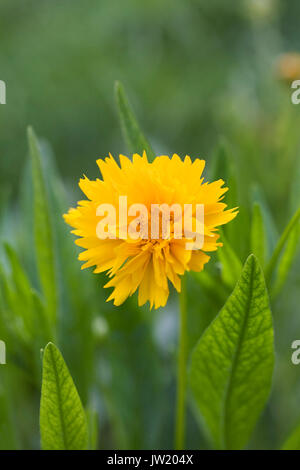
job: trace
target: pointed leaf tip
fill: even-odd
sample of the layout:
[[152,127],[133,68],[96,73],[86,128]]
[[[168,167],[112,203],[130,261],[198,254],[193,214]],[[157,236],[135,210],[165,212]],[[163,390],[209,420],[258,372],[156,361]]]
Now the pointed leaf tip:
[[38,269],[41,286],[47,303],[48,312],[52,322],[54,324],[56,320],[57,296],[54,247],[54,241],[51,216],[50,205],[46,187],[42,163],[42,157],[37,138],[34,133],[33,129],[29,126],[28,131],[28,137],[31,160],[33,192],[34,216],[35,251]]
[[218,315],[201,337],[192,355],[190,374],[191,387],[196,401],[210,431],[217,448],[234,449],[241,449],[246,445],[270,392],[273,371],[274,357],[273,325],[268,296],[262,271],[256,258],[252,253],[246,260],[239,280],[233,292]]
[[122,131],[123,135],[128,147],[130,154],[138,153],[142,155],[145,150],[148,157],[148,161],[151,162],[155,157],[154,153],[149,143],[143,134],[139,126],[131,106],[125,92],[122,84],[118,80],[115,83],[115,93],[116,101],[118,108]]
[[45,450],[83,450],[87,449],[88,443],[88,434],[87,419],[76,388],[69,371],[59,350],[52,342],[49,342],[45,348],[43,356],[43,374],[40,413],[40,427],[42,448]]

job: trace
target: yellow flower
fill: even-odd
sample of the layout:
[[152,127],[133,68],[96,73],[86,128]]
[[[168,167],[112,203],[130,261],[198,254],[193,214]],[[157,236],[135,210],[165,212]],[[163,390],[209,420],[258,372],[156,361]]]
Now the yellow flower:
[[[107,301],[114,300],[114,305],[120,305],[138,289],[138,302],[141,306],[149,300],[151,308],[164,306],[169,298],[169,280],[179,293],[181,289],[181,277],[186,270],[201,271],[210,258],[205,252],[212,252],[222,245],[218,240],[217,227],[227,223],[237,215],[236,209],[226,210],[227,205],[221,202],[227,189],[221,179],[211,183],[203,183],[202,173],[206,162],[197,158],[193,163],[188,155],[183,162],[178,155],[157,157],[150,164],[144,151],[143,157],[134,153],[132,160],[120,154],[120,167],[111,155],[104,160],[100,159],[97,162],[102,175],[102,180],[93,181],[84,176],[78,184],[89,200],[80,201],[76,209],[71,209],[64,216],[66,222],[75,229],[72,233],[80,237],[75,243],[86,250],[79,254],[79,259],[86,262],[81,269],[96,266],[94,273],[106,272],[111,279],[104,287],[115,287]],[[170,207],[175,204],[181,208],[185,218],[185,207],[192,207],[191,218],[194,231],[185,231],[184,226],[174,212],[170,212],[170,221],[169,232],[163,232],[161,227],[163,210],[159,212],[159,232],[157,237],[153,238],[152,229],[154,214],[150,209],[156,205],[166,204]],[[107,226],[106,233],[110,238],[102,239],[98,233],[99,223],[104,223],[106,214],[98,209],[101,204],[110,205],[115,208],[116,216]],[[147,212],[138,218],[132,214],[120,220],[120,198],[126,196],[126,208],[134,204],[143,205]],[[195,209],[198,204],[203,207],[203,221],[200,225],[202,234],[201,242],[197,237],[199,230]],[[134,238],[130,236],[130,226],[135,221],[138,235]],[[188,242],[194,242],[194,249],[187,249]]]

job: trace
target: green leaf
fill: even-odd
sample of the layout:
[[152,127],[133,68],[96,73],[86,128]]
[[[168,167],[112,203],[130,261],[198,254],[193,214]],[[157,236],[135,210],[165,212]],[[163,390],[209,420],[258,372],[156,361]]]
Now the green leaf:
[[221,178],[228,184],[228,180],[231,176],[233,168],[232,167],[232,163],[229,157],[229,153],[230,153],[228,144],[226,140],[222,137],[218,143],[214,152],[212,156],[212,161],[209,173],[209,176],[212,181],[217,180]]
[[32,167],[32,174],[34,194],[34,223],[35,239],[36,255],[39,274],[42,287],[52,321],[55,323],[57,303],[57,294],[55,272],[55,267],[54,244],[52,230],[50,213],[45,184],[42,170],[41,159],[41,154],[39,148],[37,139],[31,127],[28,127],[28,136]]
[[246,445],[270,392],[274,360],[274,348],[272,318],[269,306],[268,296],[262,271],[257,260],[254,255],[250,255],[245,264],[240,278],[233,292],[220,312],[201,337],[193,352],[190,371],[190,382],[193,393],[200,410],[210,430],[217,448],[234,449],[240,449]]
[[275,246],[278,239],[278,232],[271,212],[267,202],[264,194],[260,187],[255,183],[251,188],[251,193],[252,193],[251,197],[253,203],[258,203],[260,206],[264,223],[266,233],[267,247],[266,245],[267,251],[268,256],[269,254],[269,250],[273,250]]
[[226,196],[226,202],[229,207],[234,207],[237,205],[238,197],[238,192],[236,172],[236,166],[234,161],[233,152],[229,144],[225,138],[221,138],[215,150],[213,155],[211,167],[209,173],[209,177],[212,181],[217,180],[221,178],[230,189]]
[[240,261],[235,252],[228,241],[225,237],[223,232],[221,231],[221,239],[223,243],[222,247],[218,249],[218,257],[220,261],[222,266],[221,275],[223,282],[229,287],[233,287],[236,283],[240,275],[242,269],[242,265]]
[[4,245],[7,256],[10,262],[12,273],[12,277],[14,284],[15,291],[14,295],[15,299],[13,303],[15,307],[15,314],[22,317],[26,328],[30,336],[33,336],[34,332],[34,322],[35,320],[33,312],[32,291],[30,283],[26,274],[21,264],[17,254],[12,246],[6,243]]
[[8,382],[7,378],[2,376],[5,374],[1,374],[0,389],[0,450],[16,450],[18,447],[17,442],[17,438],[15,433],[15,429],[12,417],[12,411],[11,394],[10,396],[11,390],[7,390]]
[[34,289],[32,289],[31,293],[33,305],[33,311],[35,327],[35,337],[44,344],[49,341],[53,341],[53,332],[50,325],[46,307],[45,306],[43,300],[38,292]]
[[11,185],[7,182],[3,181],[2,186],[0,193],[0,234],[2,235],[3,230],[4,232],[5,221],[7,217],[7,212],[9,211],[10,205],[10,201],[12,190],[13,192]]
[[0,281],[1,305],[3,320],[3,325],[0,325],[5,328],[5,330],[18,337],[21,342],[30,342],[31,338],[29,335],[29,329],[25,319],[23,307],[13,282],[4,270],[0,263]]
[[88,443],[88,432],[86,416],[77,391],[71,376],[62,356],[57,347],[52,343],[48,343],[44,351],[43,364],[43,374],[40,413],[40,425],[42,448],[45,450],[83,450],[87,449]]
[[300,450],[300,425],[296,427],[296,428],[286,440],[282,447],[282,450]]
[[7,255],[9,259],[12,271],[14,281],[18,291],[22,299],[29,299],[31,295],[31,287],[30,283],[20,262],[17,254],[13,247],[8,244],[9,243],[4,243],[4,247]]
[[279,293],[285,282],[288,276],[290,269],[295,258],[296,253],[299,248],[300,232],[300,226],[299,221],[290,234],[284,250],[279,262],[274,283],[272,287],[271,293],[273,298]]
[[222,304],[223,304],[225,300],[228,295],[228,290],[220,280],[215,276],[211,274],[206,270],[202,270],[204,271],[198,272],[192,271],[191,274],[201,285],[204,290],[209,297],[216,300]]
[[116,81],[115,86],[115,93],[121,124],[123,135],[128,147],[128,149],[131,154],[138,153],[142,155],[143,151],[146,151],[149,161],[151,161],[156,157],[149,143],[144,136],[140,129],[136,119],[130,105],[121,83]]
[[89,437],[89,441],[88,448],[91,450],[97,450],[98,446],[98,415],[96,411],[90,408],[87,411],[88,432]]
[[275,270],[279,259],[285,245],[294,230],[298,230],[298,224],[300,217],[300,207],[293,216],[286,227],[279,240],[275,248],[271,258],[269,262],[265,271],[266,282],[269,283],[272,279],[273,274]]
[[292,180],[291,184],[290,201],[290,209],[292,213],[295,212],[298,207],[300,198],[300,161],[299,156],[296,161],[296,167],[294,168]]
[[258,259],[262,266],[264,266],[265,258],[265,234],[263,218],[261,208],[258,203],[254,203],[253,206],[252,213],[251,236],[250,241],[251,251]]

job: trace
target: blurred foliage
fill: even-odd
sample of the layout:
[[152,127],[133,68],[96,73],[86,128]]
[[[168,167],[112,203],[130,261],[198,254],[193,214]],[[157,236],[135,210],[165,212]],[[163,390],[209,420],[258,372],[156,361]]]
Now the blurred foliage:
[[[240,207],[239,216],[224,229],[225,248],[212,261],[204,272],[188,277],[189,337],[190,351],[225,302],[249,253],[254,249],[268,273],[275,333],[276,364],[271,398],[250,443],[251,448],[278,448],[300,420],[298,401],[300,386],[299,370],[291,362],[291,344],[299,335],[299,222],[294,222],[283,247],[280,237],[299,207],[300,186],[299,139],[300,108],[291,104],[289,85],[279,80],[275,64],[280,54],[298,48],[300,3],[295,0],[187,1],[173,0],[145,2],[78,1],[2,0],[0,8],[0,45],[1,79],[7,83],[7,104],[0,107],[0,235],[1,239],[0,276],[0,338],[7,342],[7,366],[0,365],[0,448],[39,448],[39,407],[42,363],[40,350],[53,338],[62,352],[89,418],[89,428],[99,424],[99,448],[172,448],[177,328],[177,303],[174,295],[164,310],[138,309],[135,296],[119,308],[105,303],[104,278],[80,271],[77,248],[61,216],[78,197],[77,181],[84,171],[92,178],[97,177],[95,161],[99,155],[124,153],[117,111],[113,104],[113,82],[118,79],[123,83],[139,122],[156,154],[177,152],[207,159],[206,178],[223,177],[231,189],[226,200],[229,205]],[[196,420],[191,401],[188,414],[187,444],[188,448],[206,448],[210,445],[201,418]],[[32,125],[39,136],[38,157],[29,160],[25,135],[28,123]],[[40,205],[47,207],[46,222],[37,216]],[[56,317],[48,315],[57,301]],[[266,239],[263,247],[257,240],[263,235]],[[52,229],[40,232],[41,224]],[[45,267],[43,259],[51,260]]]
[[[28,124],[33,125],[39,135],[47,136],[55,151],[59,168],[63,176],[73,180],[83,173],[82,158],[86,159],[85,171],[94,174],[93,163],[97,156],[124,151],[111,102],[112,85],[117,78],[123,82],[141,121],[142,127],[158,152],[171,151],[205,157],[213,147],[219,134],[229,134],[232,144],[240,149],[241,139],[245,142],[239,152],[243,156],[246,150],[253,155],[248,180],[259,178],[272,160],[281,140],[279,135],[274,139],[274,127],[284,133],[291,124],[281,116],[287,96],[282,97],[277,88],[272,66],[276,56],[287,48],[297,47],[297,19],[299,12],[299,2],[292,0],[288,2],[264,0],[260,3],[271,5],[263,16],[255,12],[255,0],[203,1],[155,0],[148,4],[133,0],[123,3],[106,0],[68,1],[1,0],[0,40],[1,79],[7,82],[7,105],[0,108],[1,138],[1,182],[8,182],[16,187],[26,151],[24,130]],[[278,170],[285,166],[290,169],[293,156],[284,157],[281,153]],[[255,152],[251,145],[251,136],[259,138],[259,145],[255,144]],[[285,177],[276,204],[280,200],[287,183]]]

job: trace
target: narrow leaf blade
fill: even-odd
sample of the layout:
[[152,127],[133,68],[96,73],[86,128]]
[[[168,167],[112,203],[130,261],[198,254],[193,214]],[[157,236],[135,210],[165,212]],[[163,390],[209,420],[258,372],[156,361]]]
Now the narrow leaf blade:
[[52,230],[50,213],[42,169],[40,152],[37,139],[32,128],[28,128],[28,136],[32,167],[32,173],[34,193],[34,226],[37,264],[41,283],[52,320],[55,321],[56,313],[57,295],[56,290],[55,267],[54,244]]
[[300,196],[300,160],[298,156],[296,167],[294,168],[293,175],[293,179],[291,184],[290,201],[290,207],[292,214],[296,210],[299,204]]
[[[0,450],[16,450],[18,447],[16,432],[12,418],[11,413],[12,404],[11,403],[11,399],[9,393],[12,390],[6,391],[8,380],[3,380],[3,377],[1,377],[0,386]],[[3,387],[5,382],[6,388]]]
[[261,189],[258,185],[254,184],[251,189],[251,194],[252,192],[251,198],[253,203],[257,203],[260,206],[266,234],[266,255],[270,255],[271,252],[274,248],[277,242],[278,238],[278,232],[270,209],[265,196]]
[[48,343],[44,351],[43,364],[43,375],[40,414],[40,425],[42,448],[45,450],[83,450],[87,449],[88,443],[88,429],[86,416],[77,391],[71,376],[62,356],[57,347],[52,343]]
[[300,450],[300,425],[296,427],[296,428],[286,440],[283,445],[282,448],[282,450]]
[[282,234],[274,250],[270,260],[265,271],[265,275],[267,284],[270,282],[277,266],[278,261],[281,255],[286,243],[289,239],[294,230],[297,229],[298,224],[300,219],[300,206],[289,222]]
[[261,207],[258,203],[254,203],[253,206],[252,213],[251,236],[250,240],[251,244],[251,251],[258,259],[263,267],[265,260],[265,234],[264,225]]
[[97,450],[98,446],[98,415],[96,411],[90,408],[87,411],[88,432],[89,436],[89,444],[88,446],[89,450]]
[[123,135],[128,147],[130,154],[137,153],[141,154],[146,151],[149,161],[151,161],[156,157],[149,143],[144,136],[140,129],[136,119],[130,105],[124,90],[120,82],[116,82],[115,87],[115,93],[121,124]]
[[230,287],[234,287],[239,277],[242,270],[242,265],[239,259],[227,239],[226,240],[223,231],[221,236],[223,245],[218,251],[218,257],[221,263],[222,268],[221,275],[223,281],[226,286]]
[[192,271],[191,273],[194,278],[199,282],[204,290],[210,298],[215,299],[223,304],[228,295],[228,290],[220,280],[220,279],[215,276],[211,275],[208,271],[203,270],[202,272],[198,272]]
[[234,449],[244,448],[269,395],[272,378],[274,359],[274,348],[272,318],[269,306],[268,296],[262,271],[255,256],[251,255],[246,261],[240,278],[233,292],[219,314],[207,329],[199,341],[193,353],[190,371],[190,381],[192,390],[199,408],[210,430],[217,448]]
[[300,231],[300,223],[298,223],[291,232],[279,262],[273,286],[271,292],[273,298],[279,293],[283,286],[287,278],[298,249],[299,249]]

